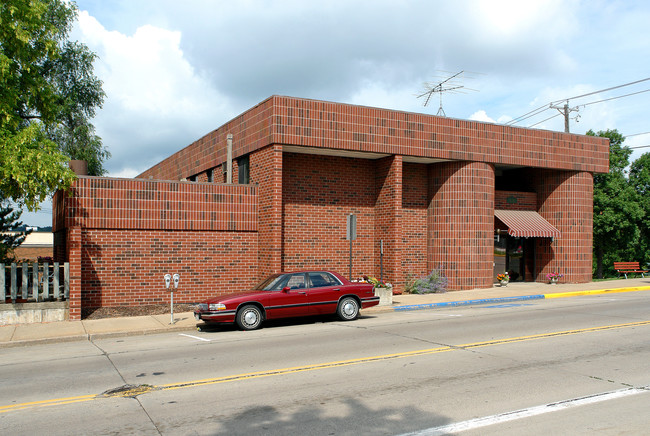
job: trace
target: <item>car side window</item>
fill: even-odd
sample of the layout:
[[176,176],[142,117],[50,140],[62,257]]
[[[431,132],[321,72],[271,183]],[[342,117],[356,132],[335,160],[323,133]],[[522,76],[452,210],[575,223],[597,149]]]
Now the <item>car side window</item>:
[[291,289],[300,289],[305,288],[305,275],[303,274],[292,274],[289,279],[286,285],[288,287]]
[[334,278],[331,274],[324,272],[312,272],[308,274],[311,283],[311,287],[314,288],[330,286],[335,286],[340,285],[339,281]]

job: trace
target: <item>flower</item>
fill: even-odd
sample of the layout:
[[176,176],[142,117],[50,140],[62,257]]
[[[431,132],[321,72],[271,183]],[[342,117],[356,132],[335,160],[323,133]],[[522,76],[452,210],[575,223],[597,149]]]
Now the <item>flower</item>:
[[548,274],[547,273],[546,278],[549,280],[558,279],[562,277],[563,277],[563,275],[559,273],[555,272],[552,272]]
[[504,272],[506,273],[498,274],[496,277],[498,281],[509,281],[509,276],[508,272]]

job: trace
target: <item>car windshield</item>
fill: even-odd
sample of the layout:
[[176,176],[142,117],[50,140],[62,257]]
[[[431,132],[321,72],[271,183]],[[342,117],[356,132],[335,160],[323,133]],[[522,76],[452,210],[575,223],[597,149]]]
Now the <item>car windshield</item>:
[[273,274],[260,282],[253,288],[256,290],[263,290],[267,291],[272,290],[277,288],[281,281],[287,277],[283,274]]

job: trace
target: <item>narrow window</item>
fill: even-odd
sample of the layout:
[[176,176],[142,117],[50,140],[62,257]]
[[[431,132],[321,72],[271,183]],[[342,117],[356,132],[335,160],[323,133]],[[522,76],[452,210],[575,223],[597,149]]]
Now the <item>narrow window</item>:
[[247,155],[239,158],[237,162],[238,164],[238,184],[249,184],[250,179],[249,174],[249,156]]
[[214,182],[213,181],[213,169],[210,169],[206,171],[207,178],[207,182],[210,183]]

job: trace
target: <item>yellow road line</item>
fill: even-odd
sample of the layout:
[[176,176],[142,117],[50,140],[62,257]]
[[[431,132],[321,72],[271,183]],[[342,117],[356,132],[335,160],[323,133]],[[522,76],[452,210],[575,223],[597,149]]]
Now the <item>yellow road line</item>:
[[650,290],[650,286],[644,286],[640,287],[617,288],[613,289],[590,290],[582,291],[564,292],[556,293],[544,294],[545,299],[570,297],[579,296],[600,294],[611,293],[617,293],[639,291],[643,291]]
[[[318,370],[411,357],[429,355],[451,351],[499,345],[527,341],[586,333],[650,325],[650,320],[643,321],[553,332],[470,343],[453,346],[447,346],[395,353],[308,365],[247,373],[157,386],[150,386],[139,394],[134,390],[127,391],[129,397],[145,394],[153,391],[170,390],[238,381]],[[40,407],[52,406],[87,401],[110,397],[102,394],[37,401],[5,406],[0,406],[0,414],[18,410]]]

